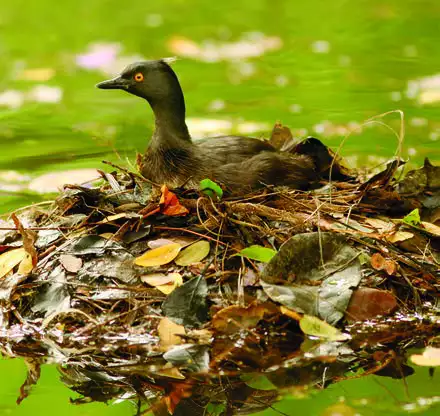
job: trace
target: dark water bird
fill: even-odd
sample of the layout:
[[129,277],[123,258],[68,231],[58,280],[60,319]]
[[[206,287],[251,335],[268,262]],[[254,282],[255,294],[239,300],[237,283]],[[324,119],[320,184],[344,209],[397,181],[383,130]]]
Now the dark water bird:
[[188,186],[197,188],[200,180],[207,178],[222,184],[231,192],[241,192],[258,188],[267,185],[285,185],[300,189],[307,189],[316,178],[314,162],[307,156],[279,152],[267,142],[252,138],[236,136],[223,136],[201,140],[196,142],[192,142],[185,120],[185,103],[183,93],[178,78],[166,60],[153,60],[133,63],[125,68],[119,76],[96,85],[100,89],[121,89],[147,100],[153,110],[155,118],[155,129],[143,158],[141,172],[144,177],[158,184],[166,183],[170,187]]

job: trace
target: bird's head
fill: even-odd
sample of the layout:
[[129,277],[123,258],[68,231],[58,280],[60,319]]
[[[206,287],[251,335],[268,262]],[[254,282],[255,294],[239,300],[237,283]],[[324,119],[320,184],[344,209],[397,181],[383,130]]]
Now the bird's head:
[[129,65],[115,78],[98,83],[97,87],[101,89],[122,89],[132,94],[148,100],[150,103],[153,102],[171,98],[176,94],[181,94],[181,89],[176,75],[169,65],[170,59],[162,59],[158,60],[141,61]]

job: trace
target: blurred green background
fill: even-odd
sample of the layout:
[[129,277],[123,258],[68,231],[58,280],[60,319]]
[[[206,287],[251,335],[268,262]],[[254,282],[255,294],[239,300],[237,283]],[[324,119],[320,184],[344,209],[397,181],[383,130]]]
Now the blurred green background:
[[[68,182],[76,175],[90,175],[89,168],[102,168],[101,159],[107,159],[123,165],[133,163],[135,152],[144,150],[152,128],[152,115],[145,102],[118,91],[100,91],[93,85],[119,72],[130,61],[171,56],[182,57],[174,66],[180,78],[187,101],[188,123],[194,138],[230,132],[267,138],[274,122],[278,120],[291,127],[296,137],[314,135],[335,149],[347,137],[341,152],[353,166],[377,166],[393,156],[397,148],[396,132],[401,128],[401,120],[397,112],[379,119],[381,123],[364,123],[373,116],[399,109],[404,112],[406,130],[402,156],[409,159],[409,166],[417,166],[428,155],[433,162],[440,162],[440,65],[439,40],[440,3],[436,0],[335,0],[331,1],[253,0],[210,2],[199,0],[118,1],[114,0],[16,0],[2,3],[0,9],[0,214],[47,197],[39,193],[51,191],[58,181]],[[287,401],[275,406],[286,414],[319,415],[343,397],[361,415],[404,414],[404,408],[423,415],[438,414],[440,383],[437,374],[432,380],[423,368],[408,380],[408,394],[403,382],[374,377],[339,384],[308,398]],[[131,415],[135,409],[128,403],[110,407],[96,404],[78,407],[68,404],[70,392],[59,383],[55,368],[47,366],[36,390],[20,407],[14,406],[18,389],[25,376],[24,364],[17,360],[2,360],[0,364],[0,415],[44,415],[59,411],[66,415]],[[271,410],[264,414],[278,414]],[[56,175],[40,176],[52,172]]]

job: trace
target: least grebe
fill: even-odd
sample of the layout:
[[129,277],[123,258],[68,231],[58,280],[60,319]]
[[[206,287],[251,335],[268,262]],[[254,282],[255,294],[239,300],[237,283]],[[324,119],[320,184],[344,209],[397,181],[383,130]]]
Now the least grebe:
[[197,187],[200,180],[209,178],[224,185],[229,190],[234,192],[257,188],[268,184],[275,185],[286,185],[297,188],[304,189],[317,178],[312,160],[306,156],[279,152],[267,142],[252,138],[236,136],[223,136],[192,142],[185,120],[185,101],[179,81],[175,73],[165,60],[152,60],[133,63],[125,68],[120,75],[115,78],[99,83],[97,87],[103,89],[121,89],[147,100],[153,110],[155,118],[155,130],[142,160],[141,173],[148,179],[159,184],[164,183],[171,187],[178,187],[182,185]]

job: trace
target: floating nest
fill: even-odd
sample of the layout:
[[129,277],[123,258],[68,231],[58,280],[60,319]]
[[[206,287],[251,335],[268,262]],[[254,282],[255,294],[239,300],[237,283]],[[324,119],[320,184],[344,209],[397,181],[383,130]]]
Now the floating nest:
[[83,186],[67,186],[57,200],[45,208],[41,204],[16,212],[1,224],[0,245],[0,346],[3,356],[24,358],[30,368],[17,402],[24,399],[38,379],[41,363],[58,363],[62,382],[82,396],[73,402],[132,400],[137,403],[139,415],[152,410],[155,415],[226,415],[252,413],[273,405],[283,388],[306,390],[373,373],[398,378],[410,375],[413,369],[406,364],[408,347],[426,348],[422,354],[410,357],[415,364],[433,366],[439,345],[440,318],[438,308],[440,285],[440,169],[426,161],[422,168],[408,173],[404,179],[395,180],[401,161],[394,160],[381,172],[369,177],[347,170],[333,158],[328,173],[337,172],[339,177],[310,192],[270,187],[242,197],[221,198],[221,188],[210,182],[201,190],[170,189],[154,186],[135,173],[117,167],[113,173],[103,173],[100,182]]

